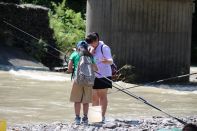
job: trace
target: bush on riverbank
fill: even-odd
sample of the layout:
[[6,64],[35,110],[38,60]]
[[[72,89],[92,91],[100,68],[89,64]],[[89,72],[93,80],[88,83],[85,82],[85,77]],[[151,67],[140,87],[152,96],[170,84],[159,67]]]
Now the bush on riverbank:
[[56,39],[58,48],[65,52],[70,52],[75,45],[76,42],[82,39],[84,39],[85,35],[85,21],[82,17],[81,13],[77,13],[67,7],[66,0],[63,0],[63,2],[59,4],[57,4],[53,3],[53,9],[55,10],[51,10],[49,13],[50,23],[51,28],[54,30],[54,38]]
[[[68,53],[66,52],[70,52],[75,45],[76,42],[82,39],[84,39],[85,35],[85,24],[84,15],[81,14],[81,12],[85,13],[85,5],[86,1],[77,2],[75,1],[63,0],[54,1],[56,0],[43,0],[45,1],[39,0],[20,0],[22,4],[23,3],[29,3],[36,4],[44,6],[51,8],[49,11],[49,16],[50,26],[51,28],[54,32],[54,38],[56,41],[57,47],[62,51]],[[78,11],[80,12],[78,13],[77,13],[72,9],[69,8],[71,7],[73,8],[76,4],[77,3],[83,3],[83,5],[81,8],[77,8],[80,6],[75,7],[74,9]],[[57,3],[61,1],[63,1],[61,3]]]

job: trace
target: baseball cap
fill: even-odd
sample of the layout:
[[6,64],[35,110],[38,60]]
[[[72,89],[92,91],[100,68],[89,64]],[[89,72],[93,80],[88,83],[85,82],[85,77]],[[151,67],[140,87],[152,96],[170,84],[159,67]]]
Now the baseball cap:
[[88,45],[86,41],[79,41],[76,46],[77,49],[83,48],[87,50],[88,49]]

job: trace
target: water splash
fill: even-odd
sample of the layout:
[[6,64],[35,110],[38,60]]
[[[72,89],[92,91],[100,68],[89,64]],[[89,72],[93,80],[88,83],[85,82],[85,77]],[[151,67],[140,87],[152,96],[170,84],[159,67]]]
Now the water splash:
[[64,74],[62,73],[51,72],[45,71],[25,70],[15,70],[11,69],[9,72],[9,73],[19,77],[30,79],[44,81],[70,81],[70,78]]

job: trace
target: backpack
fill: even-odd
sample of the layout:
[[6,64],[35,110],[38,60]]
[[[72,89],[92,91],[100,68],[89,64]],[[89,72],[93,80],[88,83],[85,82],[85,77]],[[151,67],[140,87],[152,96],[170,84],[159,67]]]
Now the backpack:
[[92,87],[94,85],[95,75],[92,65],[92,62],[91,57],[84,55],[83,54],[80,58],[78,65],[77,71],[76,74],[74,81],[79,85],[85,87]]
[[[118,71],[117,67],[115,63],[112,63],[111,66],[112,74],[112,78],[116,78],[116,76],[118,72]],[[103,49],[103,45],[105,44],[102,44],[101,47],[101,51],[103,56],[104,56]]]

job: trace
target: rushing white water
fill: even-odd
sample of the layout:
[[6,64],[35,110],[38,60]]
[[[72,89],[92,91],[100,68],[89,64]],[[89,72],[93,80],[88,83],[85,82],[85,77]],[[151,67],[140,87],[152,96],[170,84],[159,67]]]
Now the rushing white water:
[[69,77],[63,74],[52,72],[41,71],[29,70],[17,70],[17,71],[12,69],[12,70],[9,71],[9,73],[23,78],[28,78],[33,80],[48,81],[68,81],[72,79],[69,78],[67,78]]
[[[34,122],[42,122],[65,121],[72,121],[74,118],[74,114],[73,103],[69,103],[69,99],[71,87],[70,75],[62,73],[58,73],[45,71],[25,70],[11,70],[9,71],[0,71],[0,119],[5,119],[11,124],[17,123]],[[131,88],[130,91],[135,94],[141,96],[145,99],[167,112],[173,115],[178,116],[188,116],[197,115],[197,89],[196,85],[155,85],[153,86],[147,86],[136,88]],[[109,105],[107,114],[107,118],[131,118],[131,119],[147,117],[156,116],[165,116],[164,114],[128,96],[121,92],[117,92],[108,95],[109,99]],[[123,87],[130,87],[134,85],[128,84],[121,82],[117,82]],[[109,92],[113,92],[116,91],[113,87],[112,91],[110,88]]]

